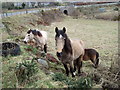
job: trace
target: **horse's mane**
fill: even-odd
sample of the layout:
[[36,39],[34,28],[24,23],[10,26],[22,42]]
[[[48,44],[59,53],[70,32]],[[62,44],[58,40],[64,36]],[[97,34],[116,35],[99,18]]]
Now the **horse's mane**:
[[68,53],[72,54],[72,49],[71,42],[66,33],[64,37],[65,37],[65,44],[63,49],[64,49],[66,53]]
[[26,33],[30,34],[32,32],[33,35],[39,35],[37,36],[42,37],[42,33],[41,35],[40,31],[36,30],[31,30],[31,29]]

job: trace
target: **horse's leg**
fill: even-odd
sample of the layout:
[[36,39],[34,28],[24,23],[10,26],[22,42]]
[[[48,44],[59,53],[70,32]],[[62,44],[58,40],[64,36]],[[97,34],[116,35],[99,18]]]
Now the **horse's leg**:
[[96,60],[97,60],[95,56],[93,57],[90,58],[90,59],[94,65],[93,66],[95,69],[96,67]]
[[70,63],[70,71],[72,75],[72,77],[76,77],[75,76],[73,65],[73,61],[71,62]]
[[76,66],[75,65],[77,64],[74,64],[74,73],[76,70]]
[[95,64],[95,68],[97,68],[99,63],[99,58],[97,58]]
[[90,58],[90,59],[95,66],[95,60],[92,58]]
[[74,73],[76,70],[76,66],[77,60],[75,60],[74,63]]
[[67,64],[63,64],[66,71],[66,75],[69,76],[69,70],[67,66]]
[[83,56],[80,56],[77,60],[78,73],[79,76],[81,73],[82,61]]
[[41,51],[45,50],[44,49],[44,45],[42,43],[41,47]]
[[45,44],[44,47],[44,52],[47,53],[47,44]]

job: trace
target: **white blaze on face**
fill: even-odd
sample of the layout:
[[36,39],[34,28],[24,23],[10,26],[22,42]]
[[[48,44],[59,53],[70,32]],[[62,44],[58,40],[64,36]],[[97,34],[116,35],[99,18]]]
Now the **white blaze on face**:
[[23,41],[28,42],[29,41],[29,37],[28,34],[27,34],[24,39]]
[[23,41],[27,42],[31,40],[33,40],[34,35],[31,33],[29,34],[27,34],[24,39]]
[[62,39],[62,35],[60,35],[59,38]]
[[61,53],[64,46],[64,40],[62,35],[60,35],[57,39],[57,43],[56,44],[57,48],[57,52]]

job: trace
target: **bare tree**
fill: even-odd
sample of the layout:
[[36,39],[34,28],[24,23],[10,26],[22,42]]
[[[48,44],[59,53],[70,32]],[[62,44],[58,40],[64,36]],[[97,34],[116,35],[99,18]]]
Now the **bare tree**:
[[31,2],[32,7],[35,7],[35,2]]
[[22,3],[22,8],[24,9],[26,5],[25,3]]

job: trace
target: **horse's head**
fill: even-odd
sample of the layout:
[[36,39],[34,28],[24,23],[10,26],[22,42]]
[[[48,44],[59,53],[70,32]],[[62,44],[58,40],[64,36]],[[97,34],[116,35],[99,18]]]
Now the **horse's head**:
[[31,41],[36,41],[34,40],[37,35],[40,36],[42,36],[40,32],[36,30],[30,30],[32,29],[28,30],[28,31],[23,41],[24,41],[25,45],[26,44]]
[[63,48],[64,48],[66,35],[65,32],[66,32],[66,28],[64,27],[63,26],[63,30],[59,30],[56,26],[55,31],[56,32],[55,39],[56,43],[57,55],[59,57],[61,57]]

